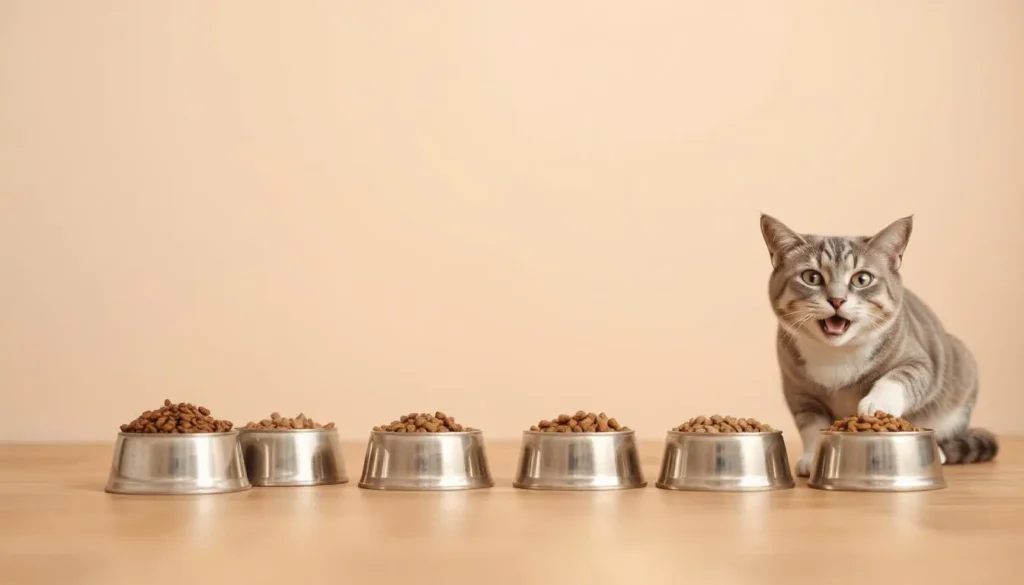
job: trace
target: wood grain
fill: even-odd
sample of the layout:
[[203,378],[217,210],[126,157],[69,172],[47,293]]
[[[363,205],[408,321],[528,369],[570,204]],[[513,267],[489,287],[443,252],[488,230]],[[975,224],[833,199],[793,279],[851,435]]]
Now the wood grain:
[[685,579],[708,583],[916,583],[1015,582],[1020,543],[1024,541],[1024,438],[1003,439],[1002,452],[994,463],[945,468],[950,488],[934,492],[902,494],[831,493],[808,489],[801,480],[795,490],[749,494],[670,492],[653,488],[661,454],[660,443],[643,443],[645,471],[652,487],[627,492],[547,493],[516,490],[510,486],[518,445],[498,442],[487,447],[498,485],[494,489],[456,493],[386,493],[357,489],[363,444],[346,444],[350,484],[315,488],[256,488],[240,494],[190,497],[113,496],[103,491],[111,453],[110,445],[0,445],[0,582],[10,584],[228,583],[349,582],[455,583],[470,580],[481,583],[590,582],[668,583]]

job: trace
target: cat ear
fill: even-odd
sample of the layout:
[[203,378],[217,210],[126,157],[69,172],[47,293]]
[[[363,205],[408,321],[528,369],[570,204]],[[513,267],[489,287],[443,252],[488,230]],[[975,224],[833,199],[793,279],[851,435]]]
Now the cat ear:
[[781,258],[781,254],[790,249],[799,245],[806,243],[805,239],[778,220],[773,217],[762,213],[760,223],[762,235],[770,255],[773,267],[777,267]]
[[903,255],[907,247],[912,230],[913,216],[907,216],[890,224],[868,240],[868,246],[885,254],[890,258],[891,266],[894,271],[900,268]]

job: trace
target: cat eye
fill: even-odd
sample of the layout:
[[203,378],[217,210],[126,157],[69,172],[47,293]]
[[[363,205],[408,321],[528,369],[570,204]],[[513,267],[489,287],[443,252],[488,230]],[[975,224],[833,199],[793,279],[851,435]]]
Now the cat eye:
[[852,284],[856,287],[861,288],[865,287],[872,283],[874,279],[873,275],[864,271],[862,271],[855,274],[851,280]]
[[813,286],[819,286],[823,283],[823,279],[822,275],[818,272],[814,270],[805,270],[801,275],[801,279],[807,284]]

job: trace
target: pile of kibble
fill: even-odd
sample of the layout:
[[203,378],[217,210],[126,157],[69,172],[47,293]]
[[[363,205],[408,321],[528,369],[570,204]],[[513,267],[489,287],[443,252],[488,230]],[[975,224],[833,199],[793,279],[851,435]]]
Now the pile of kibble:
[[226,432],[232,430],[233,422],[216,419],[210,415],[210,410],[202,406],[196,406],[190,403],[183,403],[173,404],[169,399],[165,399],[163,407],[156,410],[147,410],[131,423],[120,425],[120,431],[128,433],[187,434],[198,433]]
[[610,418],[603,412],[597,414],[580,410],[573,415],[563,414],[549,420],[542,420],[536,425],[529,427],[532,432],[560,432],[564,433],[575,432],[606,432],[629,431],[629,427],[621,426],[615,418]]
[[760,422],[752,418],[737,418],[729,416],[714,415],[709,417],[705,416],[698,416],[680,425],[673,430],[680,432],[703,433],[747,433],[774,432],[771,426]]
[[436,432],[440,433],[451,432],[468,432],[476,430],[471,427],[464,427],[452,418],[439,410],[433,414],[413,412],[402,416],[388,424],[373,427],[373,431],[396,432]]
[[831,431],[856,432],[915,432],[924,430],[906,420],[882,411],[877,411],[872,415],[864,414],[837,420],[827,429]]
[[274,430],[317,429],[333,429],[336,425],[332,422],[322,424],[311,419],[300,413],[297,417],[291,418],[287,417],[283,417],[277,412],[272,412],[269,418],[256,422],[249,422],[244,428],[251,430]]

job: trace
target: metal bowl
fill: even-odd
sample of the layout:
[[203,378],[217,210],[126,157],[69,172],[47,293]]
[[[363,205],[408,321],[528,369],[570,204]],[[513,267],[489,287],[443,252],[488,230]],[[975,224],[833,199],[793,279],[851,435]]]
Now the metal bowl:
[[666,437],[664,454],[656,487],[673,490],[724,491],[760,491],[789,489],[795,486],[783,437],[781,431],[754,433],[698,433],[669,431]]
[[372,431],[367,445],[359,487],[368,489],[389,490],[419,490],[423,491],[476,489],[492,487],[494,483],[488,465],[482,432],[477,430],[464,432],[434,433],[399,433],[383,431]]
[[146,494],[181,495],[226,493],[246,490],[252,487],[246,476],[237,430],[226,432],[186,434],[165,434],[119,433],[115,444],[112,465],[105,491],[120,494]]
[[255,486],[306,486],[344,483],[348,481],[337,429],[264,430],[243,428],[240,432],[239,439],[245,462],[245,468],[250,482]]
[[546,490],[606,490],[640,488],[646,486],[634,431],[563,433],[524,431],[514,484],[516,488]]
[[919,491],[940,489],[946,487],[940,459],[939,449],[932,430],[918,432],[864,433],[821,431],[807,486],[817,489],[855,491]]

